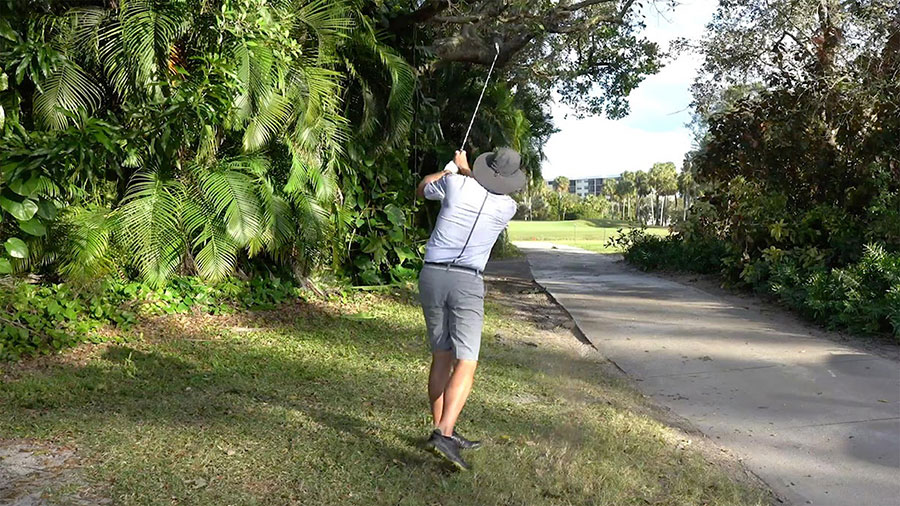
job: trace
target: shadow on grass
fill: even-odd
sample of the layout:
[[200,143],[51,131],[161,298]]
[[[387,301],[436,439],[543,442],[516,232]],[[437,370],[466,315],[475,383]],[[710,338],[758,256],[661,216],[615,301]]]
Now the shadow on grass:
[[[7,382],[0,391],[0,429],[25,437],[67,437],[80,444],[98,463],[101,478],[114,480],[116,493],[142,498],[141,503],[166,503],[170,495],[188,503],[259,502],[284,505],[293,496],[306,503],[442,503],[451,483],[454,502],[472,504],[555,502],[624,504],[622,497],[655,499],[668,493],[663,485],[685,478],[685,471],[656,455],[667,451],[654,434],[618,433],[615,423],[604,428],[603,420],[621,420],[614,410],[628,407],[602,398],[602,392],[592,391],[598,411],[579,413],[565,403],[568,390],[556,388],[559,381],[590,389],[603,381],[594,363],[557,350],[519,346],[487,337],[477,387],[460,423],[473,437],[487,436],[492,450],[471,456],[475,466],[488,472],[468,477],[449,472],[446,466],[421,450],[429,429],[425,391],[428,357],[424,343],[422,323],[408,293],[392,299],[395,313],[382,313],[370,320],[351,321],[322,309],[255,317],[261,331],[239,334],[208,330],[208,340],[190,341],[173,339],[112,346],[85,366],[63,364]],[[218,488],[190,486],[188,477],[203,473],[218,481]],[[261,475],[278,477],[265,491],[245,492],[248,482],[261,481]],[[244,449],[228,460],[217,446],[224,444]],[[653,454],[632,456],[635,446]]]
[[623,220],[603,219],[586,219],[583,221],[589,222],[591,226],[599,228],[640,228],[640,224]]

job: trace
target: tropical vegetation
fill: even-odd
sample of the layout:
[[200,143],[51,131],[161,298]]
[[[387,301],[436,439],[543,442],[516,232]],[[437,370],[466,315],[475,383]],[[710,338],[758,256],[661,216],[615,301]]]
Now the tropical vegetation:
[[600,218],[615,219],[653,226],[666,226],[677,221],[686,219],[693,198],[699,189],[688,166],[679,173],[673,162],[656,163],[647,171],[625,171],[618,176],[601,178],[603,186],[597,194],[578,195],[570,191],[570,180],[562,175],[547,184],[531,187],[528,191],[516,196],[519,202],[518,219],[530,220],[596,219]]
[[701,189],[687,220],[676,228],[676,235],[663,240],[636,235],[624,239],[630,247],[626,257],[647,268],[671,268],[718,272],[731,284],[752,288],[772,296],[827,326],[871,333],[890,333],[900,338],[900,24],[900,9],[896,2],[875,0],[856,2],[781,0],[774,2],[743,0],[721,6],[699,48],[706,60],[694,87],[698,149],[684,162]]
[[[211,285],[266,276],[308,286],[323,278],[342,283],[370,285],[409,279],[420,263],[426,231],[436,209],[415,203],[412,189],[420,175],[435,171],[457,149],[497,47],[498,69],[488,87],[467,149],[474,154],[506,144],[520,151],[532,181],[540,181],[541,146],[553,130],[548,107],[553,92],[581,114],[626,115],[628,93],[659,66],[662,52],[640,35],[642,22],[632,2],[493,2],[317,0],[0,0],[0,276],[7,285],[29,282],[101,293],[109,287],[137,282],[159,292],[179,277],[196,276]],[[39,349],[54,348],[33,318],[14,310],[16,289],[4,290],[0,303],[7,326]]]

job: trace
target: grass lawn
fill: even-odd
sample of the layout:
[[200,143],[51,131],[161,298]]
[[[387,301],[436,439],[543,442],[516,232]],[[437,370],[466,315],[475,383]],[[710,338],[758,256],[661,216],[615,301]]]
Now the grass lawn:
[[[619,228],[626,232],[635,227],[632,223],[615,220],[598,219],[594,220],[546,221],[511,221],[508,227],[510,241],[542,241],[574,246],[593,251],[604,253],[618,252],[620,250],[606,246],[609,238],[617,237]],[[648,234],[662,235],[668,235],[668,229],[664,227],[647,227]]]
[[142,326],[143,337],[124,344],[84,346],[65,354],[18,365],[0,363],[0,435],[75,449],[83,460],[85,480],[115,504],[275,505],[296,504],[476,504],[729,505],[766,503],[763,493],[732,480],[718,467],[697,456],[679,432],[657,422],[639,394],[604,373],[597,353],[566,335],[541,330],[503,306],[489,305],[481,365],[474,392],[459,423],[461,433],[486,440],[485,448],[466,455],[476,470],[457,473],[421,448],[430,427],[425,396],[427,357],[423,341],[424,323],[412,292],[354,295],[341,301],[295,302],[274,311],[240,315],[167,317]]

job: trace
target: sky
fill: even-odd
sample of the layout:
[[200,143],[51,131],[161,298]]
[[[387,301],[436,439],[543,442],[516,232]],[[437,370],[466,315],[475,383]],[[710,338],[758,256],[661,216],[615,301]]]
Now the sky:
[[[565,106],[554,104],[552,111],[558,132],[551,137],[545,147],[547,159],[542,166],[543,177],[549,181],[560,175],[570,179],[617,175],[626,170],[647,170],[656,162],[674,162],[680,170],[684,155],[691,148],[692,136],[686,125],[690,120],[690,87],[702,58],[694,54],[684,54],[668,62],[660,72],[645,79],[629,97],[631,108],[630,115],[620,120],[610,120],[603,117],[575,118]],[[680,6],[661,14],[649,9],[646,14],[646,37],[666,50],[672,40],[678,37],[698,39],[715,11],[717,0],[680,0]]]

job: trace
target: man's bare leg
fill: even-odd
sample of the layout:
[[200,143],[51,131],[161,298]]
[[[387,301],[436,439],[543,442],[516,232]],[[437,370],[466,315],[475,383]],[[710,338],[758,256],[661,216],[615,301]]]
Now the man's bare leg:
[[443,393],[443,406],[440,420],[436,426],[446,438],[451,436],[456,422],[464,406],[473,385],[475,371],[477,366],[477,360],[457,360],[454,365],[453,371]]
[[449,382],[453,363],[453,355],[452,351],[439,351],[433,353],[428,386],[428,392],[433,418],[433,423],[437,426],[441,421],[444,404],[444,392]]

